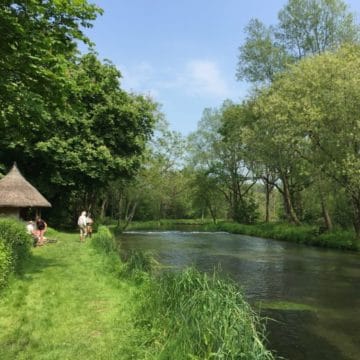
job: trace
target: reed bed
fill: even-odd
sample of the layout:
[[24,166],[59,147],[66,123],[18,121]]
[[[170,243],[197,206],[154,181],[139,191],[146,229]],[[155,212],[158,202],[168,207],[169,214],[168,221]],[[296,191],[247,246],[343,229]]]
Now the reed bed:
[[237,285],[229,280],[221,279],[215,270],[212,275],[201,273],[192,267],[181,272],[175,273],[166,273],[147,284],[147,288],[139,316],[139,326],[146,327],[151,335],[152,351],[161,359],[273,359],[273,355],[265,347],[264,328],[259,319],[246,301]]
[[[124,262],[118,258],[119,275],[129,281],[136,281],[137,287],[135,310],[133,316],[134,325],[137,330],[138,345],[141,349],[142,359],[193,359],[231,359],[262,360],[274,358],[271,352],[267,350],[265,346],[264,327],[259,318],[244,299],[240,288],[230,280],[223,280],[215,270],[211,275],[200,272],[193,268],[189,268],[181,272],[152,272],[155,263],[148,254],[143,254],[139,252],[130,252]],[[100,227],[99,234],[92,238],[98,249],[103,248],[107,253],[113,242],[110,232]]]

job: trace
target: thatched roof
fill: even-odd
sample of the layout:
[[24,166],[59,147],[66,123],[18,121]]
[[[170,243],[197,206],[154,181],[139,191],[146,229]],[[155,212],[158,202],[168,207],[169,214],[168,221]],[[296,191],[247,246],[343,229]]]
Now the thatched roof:
[[24,207],[51,207],[51,205],[39,192],[39,191],[28,182],[25,179],[21,174],[15,163],[14,165],[8,174],[0,180],[0,207],[17,207],[15,208]]

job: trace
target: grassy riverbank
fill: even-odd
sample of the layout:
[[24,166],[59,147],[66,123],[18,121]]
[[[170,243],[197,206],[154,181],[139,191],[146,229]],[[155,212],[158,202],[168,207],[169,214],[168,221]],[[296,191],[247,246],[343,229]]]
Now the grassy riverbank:
[[163,230],[189,229],[203,231],[225,231],[230,233],[247,235],[273,239],[322,247],[356,251],[360,250],[353,231],[341,230],[335,230],[331,232],[320,233],[318,227],[309,225],[298,226],[284,223],[265,223],[250,225],[246,225],[232,222],[220,221],[216,224],[208,220],[204,221],[200,220],[190,220],[164,220],[158,221],[136,222],[131,223],[127,230],[152,230],[165,231]]
[[114,241],[106,228],[101,227],[92,242],[80,243],[76,234],[59,233],[52,231],[49,236],[56,237],[58,241],[33,250],[33,254],[24,264],[22,272],[12,276],[8,285],[0,294],[0,343],[1,359],[202,359],[239,358],[254,359],[273,359],[272,355],[263,347],[260,323],[233,283],[220,281],[216,275],[208,276],[191,269],[182,273],[157,276],[151,274],[151,260],[143,254],[133,254],[126,264],[120,261]]
[[87,244],[80,244],[76,234],[52,233],[59,239],[56,243],[33,249],[33,255],[24,265],[22,274],[12,278],[7,289],[0,294],[0,343],[1,359],[99,359],[132,358],[123,354],[134,354],[132,347],[134,331],[132,329],[131,315],[133,311],[132,299],[137,290],[132,284],[125,282],[118,282],[115,278],[104,271],[104,259]]

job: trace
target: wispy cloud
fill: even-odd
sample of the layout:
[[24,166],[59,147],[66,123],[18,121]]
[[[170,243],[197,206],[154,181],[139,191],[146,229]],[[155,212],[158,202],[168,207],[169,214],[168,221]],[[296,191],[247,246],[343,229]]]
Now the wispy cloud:
[[159,95],[159,91],[156,88],[156,79],[157,75],[155,70],[150,63],[144,62],[140,63],[130,67],[123,65],[117,65],[122,74],[121,82],[123,87],[128,90],[135,92],[139,92],[144,93],[151,96],[155,98]]
[[209,96],[219,98],[224,98],[229,96],[231,92],[229,87],[216,62],[205,60],[192,60],[186,64],[184,73],[179,75],[185,89],[191,94],[198,96]]
[[125,88],[137,92],[142,92],[156,98],[165,92],[170,90],[179,92],[186,96],[195,97],[214,98],[216,100],[234,96],[234,92],[227,82],[219,66],[215,61],[200,59],[194,59],[188,61],[181,66],[175,69],[170,67],[160,69],[156,68],[149,63],[143,62],[130,67],[119,65],[121,71],[123,76],[122,83]]

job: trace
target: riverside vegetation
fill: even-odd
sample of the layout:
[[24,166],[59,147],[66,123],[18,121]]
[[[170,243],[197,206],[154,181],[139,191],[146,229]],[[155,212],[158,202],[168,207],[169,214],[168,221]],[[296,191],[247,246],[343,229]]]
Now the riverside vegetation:
[[359,249],[355,233],[350,230],[339,229],[321,233],[318,226],[310,225],[294,225],[286,223],[273,223],[243,224],[227,221],[219,221],[215,224],[210,220],[197,220],[189,219],[175,220],[163,219],[165,220],[155,221],[133,222],[128,226],[128,230],[156,230],[160,231],[167,230],[176,230],[180,228],[186,229],[192,229],[200,231],[223,231],[236,234],[241,234],[266,238],[297,243],[315,246],[344,250],[358,251]]
[[2,290],[0,297],[0,344],[2,359],[52,359],[56,358],[141,359],[273,359],[273,355],[264,347],[264,329],[258,317],[244,300],[242,294],[234,283],[220,279],[216,273],[209,275],[190,269],[176,273],[160,273],[154,270],[154,262],[149,255],[141,253],[131,253],[126,262],[120,259],[117,244],[107,227],[100,226],[96,235],[85,244],[79,243],[77,234],[60,233],[50,228],[49,235],[58,239],[57,243],[34,249],[21,259],[21,268],[11,276],[7,287]]

